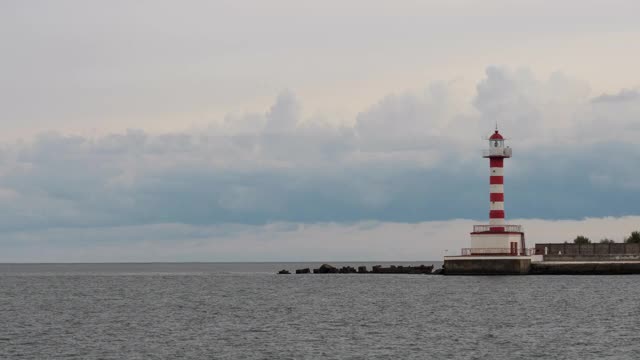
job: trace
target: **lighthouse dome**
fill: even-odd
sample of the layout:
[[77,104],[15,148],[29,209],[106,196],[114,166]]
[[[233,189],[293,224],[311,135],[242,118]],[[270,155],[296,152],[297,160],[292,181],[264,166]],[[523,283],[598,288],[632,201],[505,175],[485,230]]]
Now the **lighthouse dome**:
[[495,130],[494,135],[493,133],[489,139],[490,140],[502,140],[504,139],[502,135],[497,131],[499,130]]

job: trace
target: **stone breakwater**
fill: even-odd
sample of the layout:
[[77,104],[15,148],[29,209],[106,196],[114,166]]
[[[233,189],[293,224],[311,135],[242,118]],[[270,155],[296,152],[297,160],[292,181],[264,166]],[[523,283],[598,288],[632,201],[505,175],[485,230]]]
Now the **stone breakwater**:
[[[386,267],[379,265],[372,266],[370,272],[366,266],[358,266],[357,268],[350,266],[345,266],[338,268],[328,264],[324,264],[317,268],[314,269],[306,268],[294,270],[296,274],[376,274],[441,274],[441,269],[434,270],[434,265],[405,266],[398,265],[400,266],[393,265]],[[285,269],[278,272],[278,274],[290,274],[292,273]]]
[[[376,265],[369,269],[365,266],[348,266],[336,267],[326,263],[317,268],[305,268],[294,270],[295,274],[421,274],[444,275],[606,275],[629,274],[640,274],[640,261],[549,261],[539,261],[533,262],[528,258],[507,259],[509,258],[484,259],[469,257],[451,259],[446,257],[443,267],[435,270],[433,265],[406,266],[391,265],[387,267]],[[290,270],[283,269],[276,274],[292,274]]]

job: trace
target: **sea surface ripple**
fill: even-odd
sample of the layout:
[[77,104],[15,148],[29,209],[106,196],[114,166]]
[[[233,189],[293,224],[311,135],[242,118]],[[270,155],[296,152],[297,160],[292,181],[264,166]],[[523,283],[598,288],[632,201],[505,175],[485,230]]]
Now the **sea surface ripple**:
[[15,265],[2,264],[0,268],[0,359],[403,359],[637,359],[640,353],[640,276],[517,276],[467,277],[412,275],[337,274],[317,275],[274,275],[281,268],[295,269],[306,264],[121,264]]

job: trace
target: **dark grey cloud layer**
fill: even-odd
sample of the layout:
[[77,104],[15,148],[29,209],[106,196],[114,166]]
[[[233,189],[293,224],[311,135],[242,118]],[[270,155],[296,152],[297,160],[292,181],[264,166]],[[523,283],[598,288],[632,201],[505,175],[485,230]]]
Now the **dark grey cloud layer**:
[[486,219],[487,215],[487,160],[481,159],[478,151],[486,145],[479,137],[490,132],[496,119],[511,141],[515,156],[506,163],[507,217],[556,219],[637,214],[640,197],[640,173],[635,165],[640,159],[639,129],[640,99],[627,89],[617,94],[591,98],[585,84],[556,73],[546,80],[536,79],[529,71],[489,67],[466,111],[458,107],[460,100],[448,84],[434,84],[421,93],[392,94],[360,113],[354,127],[337,127],[301,118],[301,103],[291,91],[282,93],[264,114],[228,117],[223,124],[191,132],[154,135],[138,130],[95,138],[46,133],[28,143],[5,144],[0,153],[0,229],[3,233],[39,229],[125,226],[164,223],[179,223],[201,225],[232,223],[257,224],[276,222],[353,222],[363,220],[414,222],[460,218]]

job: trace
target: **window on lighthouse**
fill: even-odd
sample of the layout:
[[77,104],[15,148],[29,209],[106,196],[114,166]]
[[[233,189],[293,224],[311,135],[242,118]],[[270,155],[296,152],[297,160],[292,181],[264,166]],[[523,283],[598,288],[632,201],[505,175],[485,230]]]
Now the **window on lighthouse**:
[[494,148],[502,148],[503,146],[503,140],[493,140],[493,144],[492,144]]

